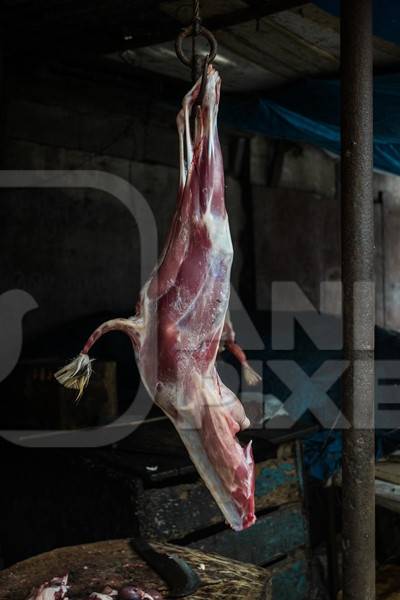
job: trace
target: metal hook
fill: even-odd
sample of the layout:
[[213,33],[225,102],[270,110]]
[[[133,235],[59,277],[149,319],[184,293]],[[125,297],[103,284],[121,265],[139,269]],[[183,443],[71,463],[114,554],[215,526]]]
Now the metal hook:
[[[175,42],[175,48],[177,56],[181,62],[187,66],[192,67],[194,71],[199,71],[198,65],[196,65],[196,61],[202,58],[196,55],[189,58],[183,50],[183,41],[188,37],[197,35],[206,39],[211,47],[208,56],[207,64],[211,64],[214,60],[216,56],[218,47],[217,42],[213,34],[203,26],[197,27],[193,24],[191,25],[182,30]],[[198,32],[196,35],[196,28]]]

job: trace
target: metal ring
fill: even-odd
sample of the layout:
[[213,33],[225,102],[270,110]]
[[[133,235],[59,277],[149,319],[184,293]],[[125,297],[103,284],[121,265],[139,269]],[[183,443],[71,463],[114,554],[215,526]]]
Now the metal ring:
[[[185,53],[183,49],[183,42],[186,38],[194,35],[194,27],[195,26],[191,25],[181,31],[175,42],[175,48],[177,56],[181,62],[187,66],[191,67],[193,62],[193,57],[189,58]],[[211,63],[215,59],[217,52],[217,42],[213,34],[206,28],[201,26],[198,35],[205,38],[208,42],[210,46],[210,50],[208,62]]]

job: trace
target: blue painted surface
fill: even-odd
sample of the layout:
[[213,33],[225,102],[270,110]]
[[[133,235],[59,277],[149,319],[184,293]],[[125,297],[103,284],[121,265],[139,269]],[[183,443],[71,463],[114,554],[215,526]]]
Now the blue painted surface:
[[278,488],[285,485],[296,483],[297,479],[296,469],[292,463],[283,463],[274,468],[264,467],[259,474],[256,481],[255,492],[255,496],[258,497],[271,493]]
[[301,496],[304,498],[305,493],[304,486],[304,475],[303,460],[304,462],[303,453],[303,444],[298,441],[296,444],[296,466],[297,474]]
[[235,532],[231,530],[225,530],[207,538],[191,543],[191,547],[208,552],[214,552],[244,562],[261,565],[267,564],[280,557],[308,544],[308,537],[306,523],[300,505],[289,508],[278,510],[259,518],[253,526],[241,532]]
[[309,588],[307,573],[307,564],[305,560],[300,560],[288,565],[287,569],[283,569],[272,577],[272,600],[305,600],[308,598]]
[[[305,79],[280,90],[272,91],[267,96],[263,94],[249,95],[245,97],[228,99],[221,106],[221,118],[224,123],[236,129],[267,136],[271,138],[292,140],[319,146],[340,155],[340,82],[336,80]],[[400,74],[393,74],[374,77],[374,167],[400,175]]]

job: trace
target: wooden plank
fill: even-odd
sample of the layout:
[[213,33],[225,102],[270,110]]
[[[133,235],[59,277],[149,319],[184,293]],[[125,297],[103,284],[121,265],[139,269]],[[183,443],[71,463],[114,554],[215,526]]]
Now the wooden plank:
[[[313,3],[306,3],[301,9],[301,16],[307,24],[308,31],[312,31],[308,27],[309,22],[313,22],[320,27],[324,32],[324,45],[331,37],[333,31],[339,38],[340,26],[340,19],[320,8]],[[398,63],[400,55],[399,56],[400,49],[398,45],[378,37],[374,36],[373,37],[374,67],[379,67]]]
[[300,9],[295,9],[271,15],[270,19],[281,25],[281,26],[307,41],[315,47],[323,50],[332,56],[340,60],[340,35],[338,30],[334,30],[323,22],[319,24],[318,20],[305,16],[304,11],[305,6]]
[[[393,512],[400,513],[400,485],[383,479],[375,479],[375,490],[376,504]],[[382,476],[381,472],[379,476]]]
[[384,284],[385,307],[385,324],[387,328],[398,330],[400,327],[400,282],[398,277],[400,262],[400,238],[398,234],[400,225],[400,208],[397,197],[394,193],[385,193],[383,207],[383,243],[385,286]]
[[391,498],[386,497],[388,496],[380,496],[378,493],[375,497],[375,499],[376,505],[396,513],[400,514],[400,503],[398,500],[394,500]]
[[258,519],[252,527],[241,532],[235,532],[231,530],[225,530],[202,540],[191,543],[191,547],[207,552],[213,552],[237,560],[259,565],[264,565],[306,544],[307,534],[305,520],[300,505],[296,505],[280,509]]
[[375,199],[374,204],[374,217],[375,239],[375,260],[376,312],[376,323],[378,326],[385,327],[385,259],[383,233],[383,217],[384,213],[383,204],[383,196],[379,199]]
[[338,66],[338,60],[328,52],[315,46],[283,27],[273,20],[264,18],[260,22],[260,27],[257,31],[252,21],[218,32],[217,39],[227,48],[246,59],[259,65],[277,76],[291,80],[303,76],[316,74],[337,72]]
[[[200,482],[193,484],[184,484],[157,489],[146,489],[139,500],[138,519],[141,525],[141,534],[150,538],[173,540],[181,538],[191,533],[222,522],[224,518],[218,507],[204,484]],[[259,463],[256,468],[257,472],[255,495],[257,511],[263,510],[291,502],[295,502],[300,500],[298,479],[294,458],[281,461],[274,459]]]
[[[283,81],[261,66],[248,61],[220,44],[218,50],[218,56],[216,60],[216,65],[223,79],[225,91],[239,92],[243,93],[248,90],[257,90],[272,86]],[[183,65],[170,50],[171,43],[167,42],[163,44],[148,46],[127,52],[124,57],[134,63],[136,68],[153,71],[172,78],[190,81],[190,69]],[[236,66],[232,70],[232,64]]]
[[300,495],[299,476],[296,469],[296,462],[295,458],[290,458],[283,460],[270,460],[260,463],[256,467],[256,484],[255,489],[256,511],[283,505],[287,503],[295,502],[300,500]]
[[395,462],[388,461],[386,462],[377,462],[375,470],[376,478],[391,483],[400,485],[400,462]]
[[[58,549],[35,557],[17,564],[0,573],[0,600],[26,600],[32,588],[55,576],[60,576],[66,572],[70,573],[71,596],[76,600],[86,600],[90,592],[102,590],[107,584],[117,589],[131,582],[146,589],[157,590],[164,595],[167,591],[164,583],[136,554],[129,544],[129,540],[117,540]],[[188,562],[201,578],[203,585],[196,593],[187,598],[191,600],[219,600],[230,598],[237,600],[271,600],[271,596],[266,594],[265,590],[267,574],[264,569],[228,560],[218,556],[208,556],[195,550],[164,544],[153,544],[158,551],[176,555]]]
[[[106,53],[119,50],[142,47],[173,40],[179,27],[180,11],[174,10],[173,16],[166,14],[164,2],[162,10],[156,10],[153,2],[147,1],[137,8],[133,18],[131,2],[122,2],[119,7],[111,9],[105,6],[103,10],[96,8],[82,9],[82,3],[76,3],[77,8],[71,7],[66,11],[53,11],[50,18],[48,10],[34,11],[30,18],[26,8],[16,16],[15,11],[2,11],[1,15],[8,24],[6,44],[8,53],[20,53],[22,48],[30,47],[31,51],[43,53],[50,48],[55,52],[61,52],[70,46],[77,56],[78,49],[83,52],[90,50]],[[216,14],[203,20],[203,25],[212,31],[228,28],[244,22],[252,22],[254,27],[256,19],[302,4],[301,0],[263,0],[262,5],[255,7],[242,3],[235,2],[236,9]],[[18,46],[11,43],[16,34],[21,42]],[[75,46],[67,42],[75,40]]]
[[386,509],[387,510],[400,514],[400,502],[396,499],[391,498],[387,496],[383,496],[378,494],[376,496],[376,505]]
[[[220,17],[241,9],[248,8],[248,6],[244,0],[203,0],[201,4],[201,15],[203,20],[205,20],[216,17]],[[159,10],[164,12],[178,21],[184,26],[192,22],[193,14],[193,6],[189,3],[182,3],[181,0],[169,0],[166,2],[161,2],[159,5]]]
[[267,573],[271,575],[267,585],[267,590],[272,600],[305,600],[309,598],[310,579],[309,564],[304,551],[299,551],[290,557],[281,561],[275,566],[266,570]]

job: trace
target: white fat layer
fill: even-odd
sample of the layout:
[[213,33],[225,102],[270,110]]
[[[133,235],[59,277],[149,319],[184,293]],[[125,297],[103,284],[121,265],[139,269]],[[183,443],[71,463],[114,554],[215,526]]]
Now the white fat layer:
[[[239,508],[224,485],[220,476],[211,462],[204,444],[204,440],[201,433],[203,409],[208,408],[215,411],[222,410],[229,410],[229,398],[227,407],[223,407],[223,401],[216,391],[215,377],[218,377],[213,366],[213,372],[208,378],[198,373],[192,374],[191,395],[187,394],[181,379],[176,384],[162,385],[157,404],[164,409],[175,426],[195,466],[220,508],[225,517],[233,529],[239,531],[243,528],[243,522],[246,516]],[[250,442],[246,448],[241,449],[239,445],[231,456],[229,469],[233,472],[244,461],[250,469],[250,474],[253,462]],[[241,492],[249,499],[252,494],[253,477],[240,481]],[[171,418],[167,406],[173,406],[178,412],[178,418]]]
[[[191,136],[190,131],[190,119],[191,97],[189,101],[185,101],[183,106],[185,122],[186,147],[187,164],[191,166],[193,158],[193,152]],[[190,106],[189,104],[190,101]]]
[[203,222],[206,224],[210,239],[212,240],[212,252],[219,255],[224,254],[233,258],[233,247],[230,233],[228,217],[225,215],[221,217],[211,213],[210,207],[209,206],[203,217]]
[[[239,531],[243,529],[243,515],[239,512],[238,508],[221,482],[220,478],[211,463],[205,451],[202,438],[197,430],[178,427],[176,428],[189,454],[191,459],[204,482],[217,503],[224,516],[234,530]],[[247,484],[246,488],[250,496],[251,492]]]

